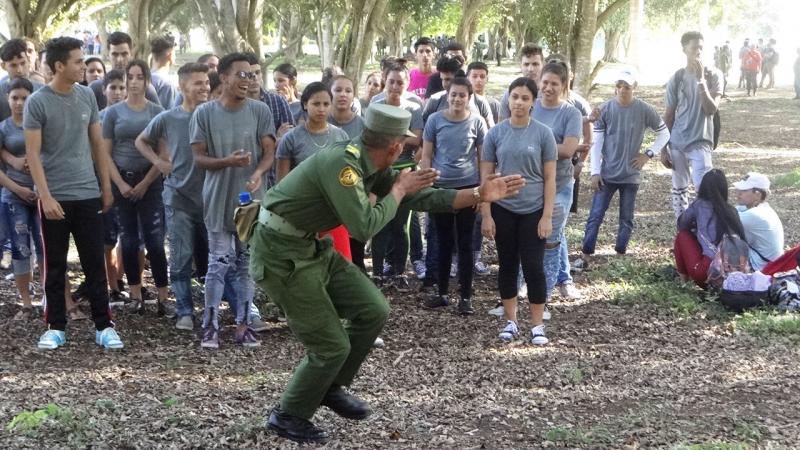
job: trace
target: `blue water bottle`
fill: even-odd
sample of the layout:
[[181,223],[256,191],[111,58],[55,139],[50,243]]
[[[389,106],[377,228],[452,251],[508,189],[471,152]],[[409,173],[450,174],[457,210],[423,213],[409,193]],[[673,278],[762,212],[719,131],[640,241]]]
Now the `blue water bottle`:
[[253,202],[252,201],[252,197],[249,191],[244,191],[239,193],[239,206],[244,206],[248,205]]

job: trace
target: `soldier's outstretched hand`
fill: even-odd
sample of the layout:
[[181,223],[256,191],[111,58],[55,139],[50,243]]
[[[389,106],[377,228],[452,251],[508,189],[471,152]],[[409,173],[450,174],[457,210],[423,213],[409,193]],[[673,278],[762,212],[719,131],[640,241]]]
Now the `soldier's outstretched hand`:
[[480,193],[481,201],[488,202],[492,202],[518,194],[519,190],[526,184],[524,179],[519,175],[514,175],[502,176],[499,174],[492,174],[487,177],[480,186]]
[[432,186],[440,174],[436,169],[420,169],[412,172],[410,169],[404,169],[399,174],[395,180],[393,189],[399,190],[402,194],[404,196],[413,194],[421,190]]

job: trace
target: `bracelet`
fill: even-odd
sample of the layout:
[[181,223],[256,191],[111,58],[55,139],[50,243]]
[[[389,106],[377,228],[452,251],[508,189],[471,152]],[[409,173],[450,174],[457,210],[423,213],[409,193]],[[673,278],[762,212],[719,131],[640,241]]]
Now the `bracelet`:
[[480,190],[479,186],[477,186],[472,189],[472,196],[476,203],[481,203],[481,197]]

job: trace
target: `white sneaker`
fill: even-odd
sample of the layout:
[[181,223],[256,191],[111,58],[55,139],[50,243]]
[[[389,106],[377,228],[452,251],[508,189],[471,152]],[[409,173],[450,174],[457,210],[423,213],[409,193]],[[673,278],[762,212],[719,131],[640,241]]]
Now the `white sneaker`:
[[543,320],[547,321],[551,320],[551,315],[552,315],[548,308],[545,306],[543,313]]
[[423,280],[426,276],[426,269],[425,262],[422,260],[417,260],[412,262],[412,265],[416,276],[418,280]]
[[578,258],[570,263],[571,272],[578,273],[588,270],[590,264],[586,260],[582,258]]
[[577,300],[583,297],[580,292],[575,286],[574,283],[566,282],[559,285],[559,292],[562,298],[570,300]]
[[193,322],[193,318],[190,314],[179,318],[176,323],[175,328],[180,330],[191,331],[193,330],[194,323]]
[[480,276],[490,275],[490,269],[485,263],[481,261],[477,261],[474,265],[474,269],[476,274]]
[[373,344],[373,348],[382,348],[385,346],[385,342],[384,341],[381,337],[377,337],[374,342]]
[[489,310],[488,309],[488,314],[491,315],[499,317],[503,317],[504,315],[504,307],[501,303],[499,305]]
[[527,298],[528,294],[528,287],[526,283],[524,283],[519,287],[518,292],[518,297],[519,299],[523,299]]
[[532,328],[531,331],[531,343],[535,345],[546,345],[549,341],[545,334],[545,325],[539,325]]
[[498,335],[499,339],[505,342],[509,342],[518,337],[519,333],[518,327],[516,322],[509,320],[503,330]]
[[254,317],[252,318],[251,318],[249,326],[253,331],[257,332],[261,332],[265,331],[269,329],[269,325],[260,318]]

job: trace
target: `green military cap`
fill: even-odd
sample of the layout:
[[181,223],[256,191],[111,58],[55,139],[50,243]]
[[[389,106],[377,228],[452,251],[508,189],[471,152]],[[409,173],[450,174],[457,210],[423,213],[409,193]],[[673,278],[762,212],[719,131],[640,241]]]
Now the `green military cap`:
[[409,112],[397,107],[385,104],[372,104],[367,108],[364,121],[364,126],[373,132],[396,136],[403,135],[410,137],[418,137],[409,131],[412,116]]

